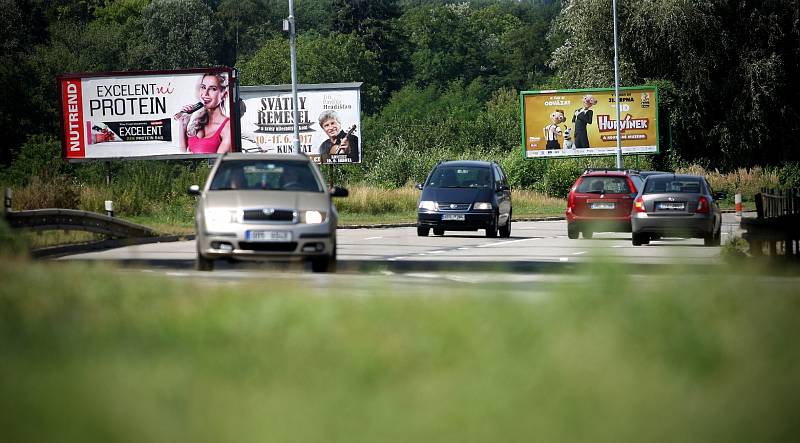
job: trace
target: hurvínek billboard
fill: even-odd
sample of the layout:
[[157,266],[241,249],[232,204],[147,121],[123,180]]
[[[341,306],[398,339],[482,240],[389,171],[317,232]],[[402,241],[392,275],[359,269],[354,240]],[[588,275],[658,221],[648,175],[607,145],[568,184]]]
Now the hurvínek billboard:
[[[360,114],[360,83],[337,83],[333,84],[312,84],[298,85],[298,125],[301,151],[318,163],[337,164],[360,163],[362,159],[362,148]],[[241,121],[242,152],[260,152],[291,153],[293,148],[294,130],[294,112],[291,85],[276,85],[272,86],[241,86],[240,97],[244,104]]]
[[237,149],[234,140],[236,120],[231,118],[235,77],[230,67],[166,71],[145,71],[65,74],[59,77],[63,131],[62,144],[63,156],[68,160],[127,158],[170,158],[192,156],[206,157]]
[[[523,151],[525,158],[543,158],[600,155],[614,155],[617,151],[617,114],[614,88],[602,89],[526,91],[521,93]],[[658,118],[657,89],[653,87],[620,87],[619,99],[620,107],[619,122],[622,154],[655,154],[659,152],[658,139]]]

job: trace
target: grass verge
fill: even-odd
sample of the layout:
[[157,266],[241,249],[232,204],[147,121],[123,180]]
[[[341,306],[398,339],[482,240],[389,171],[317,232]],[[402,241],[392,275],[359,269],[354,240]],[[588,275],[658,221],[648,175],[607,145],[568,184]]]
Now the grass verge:
[[596,265],[574,280],[537,288],[535,295],[503,284],[432,283],[418,286],[391,277],[310,279],[302,274],[239,283],[183,280],[119,271],[105,266],[6,260],[0,277],[0,421],[5,441],[113,442],[118,441],[308,441],[341,442],[630,441],[792,441],[798,430],[794,405],[800,391],[800,355],[795,342],[800,333],[800,301],[796,287],[777,278],[763,279],[749,269],[733,269],[718,275],[660,275],[637,278],[612,266]]

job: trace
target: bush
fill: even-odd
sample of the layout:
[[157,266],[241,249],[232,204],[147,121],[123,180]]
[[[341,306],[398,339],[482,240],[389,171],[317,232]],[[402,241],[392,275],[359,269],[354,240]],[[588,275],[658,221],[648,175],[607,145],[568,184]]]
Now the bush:
[[27,255],[29,247],[24,237],[17,232],[14,231],[7,223],[4,217],[0,217],[0,256],[16,256]]

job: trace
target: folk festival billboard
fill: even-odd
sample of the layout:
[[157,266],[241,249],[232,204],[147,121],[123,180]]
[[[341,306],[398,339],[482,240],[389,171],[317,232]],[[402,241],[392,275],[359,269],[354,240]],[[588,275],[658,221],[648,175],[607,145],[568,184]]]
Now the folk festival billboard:
[[[360,83],[336,83],[332,84],[298,84],[298,119],[300,150],[319,164],[343,164],[360,163],[362,159],[360,108]],[[293,106],[291,84],[270,86],[241,86],[240,95],[243,102],[241,124],[242,152],[263,152],[292,153],[294,133]]]
[[[523,152],[525,158],[545,158],[602,155],[615,155],[617,151],[617,114],[614,88],[600,89],[525,91],[521,93]],[[622,154],[655,154],[659,152],[658,121],[658,100],[656,87],[620,87],[620,133]]]
[[237,150],[234,138],[237,122],[231,112],[234,101],[235,83],[234,71],[229,68],[210,68],[163,71],[143,71],[65,74],[58,78],[61,102],[63,135],[62,148],[64,158],[71,161],[94,159],[209,157],[221,153]]

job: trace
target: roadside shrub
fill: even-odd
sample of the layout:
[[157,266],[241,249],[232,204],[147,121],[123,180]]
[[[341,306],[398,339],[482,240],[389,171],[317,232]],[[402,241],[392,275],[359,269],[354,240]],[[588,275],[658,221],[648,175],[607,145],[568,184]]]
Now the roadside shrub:
[[7,223],[4,217],[0,217],[0,256],[16,256],[27,255],[29,248],[24,236],[19,233],[14,231]]
[[9,167],[3,175],[3,181],[18,186],[24,186],[28,184],[36,177],[45,181],[52,177],[62,176],[70,172],[70,165],[61,159],[61,146],[59,140],[51,136],[42,134],[37,134],[28,138],[26,142],[21,146],[18,153]]
[[43,176],[35,175],[29,179],[28,183],[18,188],[13,190],[12,205],[15,210],[24,210],[50,208],[79,209],[80,195],[79,187],[67,175],[47,175]]
[[789,163],[777,169],[777,174],[780,187],[789,188],[800,188],[800,163]]

